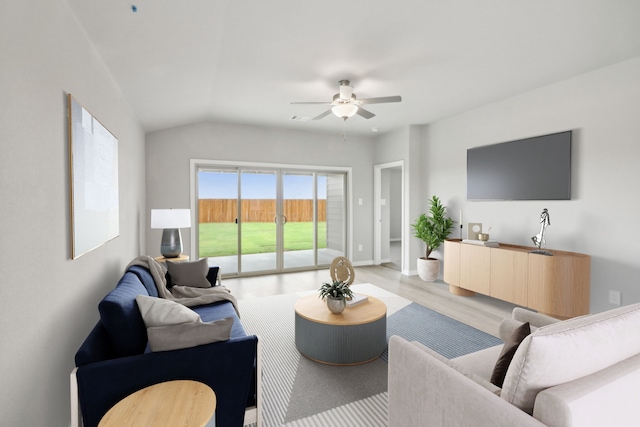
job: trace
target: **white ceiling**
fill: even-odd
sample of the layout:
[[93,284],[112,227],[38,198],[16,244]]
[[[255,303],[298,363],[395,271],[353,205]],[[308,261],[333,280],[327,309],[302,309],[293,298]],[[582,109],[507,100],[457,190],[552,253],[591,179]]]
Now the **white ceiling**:
[[369,135],[374,127],[382,132],[405,125],[423,124],[640,55],[640,0],[322,0],[67,0],[128,100],[144,129],[151,131],[197,121],[209,120],[309,130],[339,132],[342,128],[341,119],[330,115],[319,121],[290,121],[292,115],[314,117],[327,109],[322,105],[290,105],[290,101],[329,101],[338,90],[338,80],[349,79],[358,98],[402,95],[402,103],[370,105],[366,108],[377,116],[368,120],[356,115],[345,123],[347,132]]

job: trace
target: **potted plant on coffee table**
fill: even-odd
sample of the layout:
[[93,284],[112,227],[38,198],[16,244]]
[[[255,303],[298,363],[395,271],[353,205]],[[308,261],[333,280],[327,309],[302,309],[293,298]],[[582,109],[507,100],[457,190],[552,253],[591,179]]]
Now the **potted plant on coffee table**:
[[339,314],[346,308],[346,298],[352,298],[353,294],[347,282],[337,280],[330,283],[323,283],[319,291],[319,297],[327,302],[327,306],[332,313]]
[[422,280],[432,282],[436,280],[438,276],[440,268],[440,260],[430,257],[431,253],[439,247],[444,242],[451,232],[453,227],[453,220],[445,215],[446,211],[446,207],[441,204],[440,200],[437,196],[433,196],[430,200],[429,216],[425,213],[421,214],[412,226],[416,237],[426,243],[426,251],[425,256],[418,259],[417,263],[418,274]]

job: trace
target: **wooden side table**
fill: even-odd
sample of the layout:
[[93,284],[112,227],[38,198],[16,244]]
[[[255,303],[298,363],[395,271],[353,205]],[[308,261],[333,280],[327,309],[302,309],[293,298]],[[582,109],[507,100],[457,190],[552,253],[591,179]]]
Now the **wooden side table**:
[[159,256],[154,258],[157,262],[161,263],[165,263],[167,261],[176,262],[180,262],[189,261],[189,256],[187,255],[182,254],[177,257],[171,258],[166,258],[163,256]]
[[216,397],[212,389],[205,384],[190,380],[174,380],[153,385],[140,390],[126,397],[110,409],[101,420],[98,427],[154,427],[164,425],[168,426],[205,427],[215,413]]

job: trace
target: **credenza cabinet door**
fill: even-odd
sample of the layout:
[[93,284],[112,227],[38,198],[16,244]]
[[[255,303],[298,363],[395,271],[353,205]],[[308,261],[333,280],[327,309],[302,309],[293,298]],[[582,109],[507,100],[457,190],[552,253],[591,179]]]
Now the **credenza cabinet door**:
[[529,260],[528,284],[529,283],[527,307],[562,318],[568,318],[588,314],[590,307],[590,257],[580,254],[560,256],[544,256],[531,254]]
[[460,249],[461,245],[457,242],[449,241],[444,241],[444,257],[443,280],[450,285],[455,286],[460,286]]
[[486,295],[490,295],[490,291],[491,287],[490,282],[491,248],[471,245],[467,244],[460,244],[460,287]]
[[528,260],[529,256],[527,252],[523,252],[496,248],[491,248],[491,288],[490,296],[499,299],[527,307]]

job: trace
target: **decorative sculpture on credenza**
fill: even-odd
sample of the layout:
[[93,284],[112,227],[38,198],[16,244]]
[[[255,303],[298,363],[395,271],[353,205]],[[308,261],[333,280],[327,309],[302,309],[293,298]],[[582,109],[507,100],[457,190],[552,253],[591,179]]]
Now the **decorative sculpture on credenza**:
[[533,253],[551,256],[553,253],[541,249],[542,247],[546,247],[545,233],[547,225],[550,225],[550,217],[547,209],[544,208],[540,216],[540,229],[538,233],[531,238],[534,244],[538,249],[531,252]]

